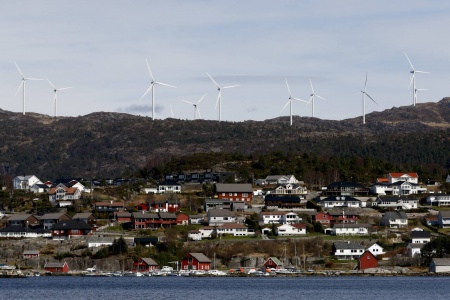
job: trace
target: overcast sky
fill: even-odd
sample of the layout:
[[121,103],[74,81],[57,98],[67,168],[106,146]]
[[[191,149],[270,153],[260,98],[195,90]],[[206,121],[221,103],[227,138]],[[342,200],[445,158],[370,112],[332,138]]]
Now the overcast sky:
[[[199,107],[203,119],[218,120],[217,91],[206,71],[221,85],[241,85],[222,91],[222,119],[231,121],[262,120],[289,115],[289,107],[280,112],[288,100],[286,77],[294,97],[308,100],[311,93],[309,79],[313,82],[315,92],[328,100],[316,99],[315,116],[322,119],[342,120],[362,115],[362,96],[366,71],[368,75],[367,91],[378,104],[366,101],[366,113],[412,104],[412,90],[408,89],[411,68],[405,56],[405,50],[417,70],[426,71],[430,74],[417,74],[417,87],[428,90],[419,92],[418,102],[436,102],[450,95],[447,71],[450,67],[450,1],[383,0],[372,1],[346,0],[276,1],[270,0],[184,1],[94,1],[66,0],[14,1],[0,0],[0,109],[22,112],[22,92],[16,93],[22,79],[14,64],[16,62],[26,77],[48,78],[57,88],[74,87],[58,93],[58,114],[64,116],[78,116],[100,111],[117,112],[151,116],[151,93],[139,100],[150,85],[150,79],[145,60],[149,61],[155,80],[178,87],[156,86],[155,101],[156,119],[171,118],[171,105],[175,118],[193,119],[194,107],[180,100],[195,102],[207,93]],[[47,81],[26,81],[26,111],[53,115],[53,90]],[[293,106],[294,115],[311,116],[311,106],[296,101]]]

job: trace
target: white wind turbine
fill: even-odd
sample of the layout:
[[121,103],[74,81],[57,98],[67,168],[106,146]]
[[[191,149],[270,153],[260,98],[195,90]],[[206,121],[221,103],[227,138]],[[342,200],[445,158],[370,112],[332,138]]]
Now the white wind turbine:
[[417,91],[423,89],[417,89],[416,87],[415,74],[418,73],[422,73],[426,74],[430,72],[415,70],[415,69],[411,61],[407,55],[405,51],[404,53],[412,69],[410,72],[412,74],[409,86],[410,88],[412,84],[413,90],[413,105],[414,107],[417,103]]
[[25,89],[25,84],[27,80],[44,80],[40,78],[33,78],[25,77],[25,76],[20,69],[16,62],[15,63],[16,67],[22,77],[21,83],[16,93],[17,96],[17,94],[22,87],[23,89],[23,115],[25,115],[25,94],[26,96]]
[[238,85],[226,86],[222,87],[212,78],[210,74],[206,73],[212,81],[215,84],[218,91],[218,96],[216,104],[216,109],[218,104],[219,108],[219,121],[221,121],[221,90],[224,89],[236,87],[240,86]]
[[361,92],[363,96],[362,98],[363,106],[363,124],[365,124],[365,96],[366,96],[370,99],[376,104],[378,105],[378,104],[366,91],[367,83],[367,79],[368,75],[366,71],[366,78],[364,88],[363,92],[362,90]]
[[197,114],[200,119],[201,117],[199,107],[198,107],[200,103],[204,98],[207,94],[206,93],[195,103],[188,101],[184,100],[180,100],[186,103],[190,104],[194,106],[194,120],[197,120]]
[[290,124],[292,127],[292,101],[294,100],[302,102],[308,103],[307,101],[300,99],[292,97],[292,96],[288,83],[287,79],[285,78],[286,83],[288,91],[289,96],[288,101],[285,105],[281,110],[280,113],[286,108],[289,103],[290,107]]
[[47,77],[45,77],[46,79],[52,87],[54,92],[54,100],[53,104],[54,108],[54,116],[56,119],[57,115],[57,95],[58,91],[64,90],[72,88],[73,87],[69,87],[59,88],[59,89],[54,86]]
[[311,79],[310,80],[311,89],[312,93],[310,95],[310,100],[308,101],[308,105],[311,101],[312,105],[312,117],[314,117],[314,109],[315,99],[316,97],[323,100],[328,100],[316,94],[315,93]]
[[140,99],[141,100],[143,99],[150,90],[152,90],[152,120],[155,120],[154,116],[155,114],[155,90],[155,85],[161,85],[169,87],[176,88],[176,87],[171,85],[160,82],[155,81],[148,62],[146,59],[146,62],[150,76],[151,76],[151,80],[149,88],[148,88]]

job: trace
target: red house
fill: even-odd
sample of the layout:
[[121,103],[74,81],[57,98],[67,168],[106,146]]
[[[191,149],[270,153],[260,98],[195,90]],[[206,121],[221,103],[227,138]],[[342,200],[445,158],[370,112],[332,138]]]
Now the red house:
[[211,262],[211,260],[206,257],[203,253],[188,253],[185,258],[181,261],[181,269],[184,270],[210,270]]
[[359,257],[358,262],[358,269],[361,270],[367,269],[370,268],[375,268],[378,266],[378,262],[377,258],[369,251],[367,250]]
[[149,205],[145,203],[140,203],[142,204],[139,204],[133,207],[138,211],[149,211]]
[[158,265],[153,259],[149,258],[140,258],[135,262],[133,264],[132,272],[146,272],[155,270],[159,269],[159,266]]
[[182,213],[177,215],[176,220],[177,225],[188,225],[189,223],[189,216],[185,214]]
[[116,220],[120,223],[124,223],[131,222],[131,213],[124,211],[121,211],[114,213]]
[[179,211],[180,211],[180,201],[178,200],[156,200],[151,203],[151,211],[158,212],[164,212],[175,213]]
[[275,257],[269,257],[263,265],[265,269],[279,269],[283,267],[283,265],[281,261]]
[[78,220],[67,220],[61,221],[52,226],[52,236],[54,240],[69,240],[71,237],[78,236],[88,235],[92,230],[91,226],[90,226],[85,222],[81,220],[77,219]]
[[330,214],[321,212],[322,213],[317,213],[314,217],[313,215],[313,219],[315,222],[319,222],[323,225],[322,226],[330,227],[333,220],[333,218]]
[[62,262],[48,262],[44,267],[44,268],[46,272],[59,273],[66,273],[69,271],[69,267],[67,263],[66,262],[60,263]]
[[24,250],[23,253],[23,258],[26,259],[39,258],[40,254],[39,250]]
[[233,202],[239,201],[243,201],[247,203],[252,201],[253,194],[253,190],[251,184],[234,184],[216,183],[216,194],[219,199],[228,199]]

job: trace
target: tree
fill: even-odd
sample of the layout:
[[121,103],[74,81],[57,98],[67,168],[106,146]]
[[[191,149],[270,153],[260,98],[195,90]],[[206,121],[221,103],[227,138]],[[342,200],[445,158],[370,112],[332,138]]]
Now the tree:
[[318,233],[320,233],[324,230],[323,229],[321,222],[317,221],[316,223],[315,221],[314,227],[314,231]]

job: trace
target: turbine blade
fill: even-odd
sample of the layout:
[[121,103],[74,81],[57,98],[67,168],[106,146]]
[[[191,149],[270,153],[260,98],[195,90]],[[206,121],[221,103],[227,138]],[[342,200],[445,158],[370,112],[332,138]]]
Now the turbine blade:
[[202,118],[200,112],[199,108],[197,107],[196,106],[197,113],[199,118],[201,119]]
[[156,84],[169,87],[176,88],[176,87],[171,85],[160,82],[154,82],[154,84]]
[[198,101],[196,104],[199,105],[202,100],[204,99],[207,94],[206,92]]
[[291,98],[294,100],[306,103],[307,103],[309,102],[298,98]]
[[56,88],[50,81],[46,76],[45,78],[52,87],[56,90]]
[[415,71],[415,73],[419,73],[428,74],[431,72],[423,71]]
[[16,96],[22,87],[24,82],[24,81],[25,80],[22,80],[20,85],[19,86],[18,90],[17,90],[15,94]]
[[25,78],[25,80],[44,80],[41,78]]
[[415,77],[415,73],[413,73],[411,77],[410,82],[408,88],[408,89],[411,88],[412,85]]
[[170,104],[171,114],[172,118],[174,118],[174,114],[172,106],[172,104]]
[[17,70],[18,70],[22,77],[25,77],[21,70],[20,69],[16,62],[14,62],[16,66]]
[[378,105],[378,104],[369,94],[365,93],[364,94],[376,104]]
[[146,62],[148,69],[149,73],[151,77],[152,81],[154,81],[154,78],[150,67],[147,59],[146,58]]
[[312,93],[313,94],[315,94],[312,82],[311,78],[310,81],[310,82]]
[[184,100],[179,100],[181,101],[192,105],[196,105],[192,102]]
[[280,113],[287,107],[290,102],[290,99],[280,111]]
[[292,97],[291,91],[289,86],[288,83],[287,78],[285,78],[286,84],[288,91],[290,97]]
[[405,51],[404,53],[413,71],[415,71],[415,70],[411,61]]
[[364,92],[366,89],[368,77],[368,73],[366,71],[366,76],[364,88]]
[[212,81],[217,87],[217,88],[221,88],[220,87],[216,81],[212,78],[210,74],[206,73]]
[[216,103],[215,109],[217,109],[219,102],[221,99],[221,94],[220,89],[219,91]]
[[150,85],[150,86],[139,100],[142,100],[146,95],[153,87],[153,84]]
[[227,86],[220,88],[223,89],[231,88],[235,87],[239,87],[239,85],[234,85],[230,86]]
[[327,100],[327,99],[322,97],[318,95],[316,95],[314,96],[323,100]]
[[71,87],[63,87],[65,88],[56,89],[59,91],[73,88]]

